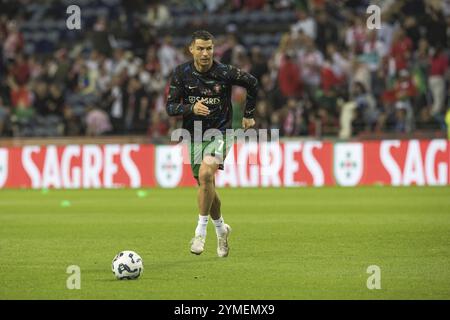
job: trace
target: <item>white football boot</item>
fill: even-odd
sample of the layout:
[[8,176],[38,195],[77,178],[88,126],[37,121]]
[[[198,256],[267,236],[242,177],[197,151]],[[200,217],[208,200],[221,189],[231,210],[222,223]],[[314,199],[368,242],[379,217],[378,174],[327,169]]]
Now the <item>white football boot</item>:
[[221,236],[218,236],[218,242],[217,253],[219,257],[227,257],[229,252],[228,239],[229,236],[232,230],[231,227],[227,224],[225,224],[226,232],[226,233]]
[[198,255],[199,255],[204,251],[205,239],[204,237],[200,236],[195,236],[191,241],[191,250],[190,248],[191,253]]

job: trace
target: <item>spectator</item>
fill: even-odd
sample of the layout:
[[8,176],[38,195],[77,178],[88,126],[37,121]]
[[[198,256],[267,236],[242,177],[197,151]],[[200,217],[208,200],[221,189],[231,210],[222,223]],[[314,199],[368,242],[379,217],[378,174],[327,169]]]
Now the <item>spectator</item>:
[[168,134],[170,126],[168,117],[166,113],[164,112],[154,112],[151,117],[151,123],[149,131],[149,133],[152,139],[155,143],[161,143]]
[[62,117],[63,115],[64,99],[60,86],[55,83],[51,83],[49,87],[49,93],[47,109],[49,114],[52,115],[59,117]]
[[10,89],[10,94],[11,94],[10,98],[13,109],[19,108],[28,109],[32,109],[32,94],[27,85],[20,86],[16,83],[12,77],[9,77],[7,81]]
[[394,60],[395,64],[394,63],[395,71],[397,72],[403,69],[409,68],[409,63],[412,56],[411,54],[412,46],[412,42],[410,38],[406,36],[404,31],[401,27],[397,32],[394,37],[393,44],[390,54]]
[[261,81],[261,77],[266,73],[268,72],[268,67],[267,62],[265,59],[259,46],[255,46],[251,48],[251,55],[250,59],[251,65],[250,73],[256,77],[259,83]]
[[[428,83],[427,85],[428,77],[428,73],[430,57],[429,52],[430,50],[427,39],[421,38],[417,46],[417,51],[414,52],[413,57],[412,71],[414,79],[414,82],[417,88],[418,92],[417,102],[414,107],[414,112],[418,115],[420,119],[424,118],[430,110],[426,107],[428,104]],[[427,122],[428,120],[424,121]]]
[[23,35],[20,31],[16,21],[10,20],[7,24],[7,35],[5,41],[3,45],[4,56],[6,60],[14,60],[16,55],[21,52],[24,46],[24,39]]
[[103,135],[111,131],[112,127],[108,116],[106,112],[98,108],[92,107],[94,106],[89,106],[87,110],[86,118],[85,123],[86,121],[86,136],[98,136]]
[[325,94],[331,93],[329,92],[336,90],[336,88],[342,85],[344,80],[345,79],[341,76],[334,70],[333,65],[330,59],[325,59],[321,69],[321,74],[320,76],[321,80],[321,84],[320,88],[324,91]]
[[169,11],[166,5],[163,4],[156,0],[157,1],[152,1],[147,5],[146,20],[147,24],[152,27],[159,28],[167,26],[172,23],[172,19]]
[[377,31],[373,30],[374,31],[369,32],[367,38],[367,42],[363,46],[363,58],[366,62],[372,75],[372,79],[376,72],[381,66],[383,60],[388,52],[387,53],[387,49],[382,41],[378,40]]
[[303,109],[299,101],[293,98],[290,98],[287,100],[287,104],[284,111],[282,134],[285,136],[298,136],[305,133],[306,129],[306,125],[304,119]]
[[64,135],[69,136],[79,136],[82,132],[81,119],[74,113],[73,108],[73,107],[69,105],[65,105],[63,110],[64,114]]
[[317,13],[316,19],[317,23],[317,30],[316,43],[318,48],[321,52],[325,52],[327,44],[334,42],[338,37],[338,29],[332,18],[327,13],[325,10],[322,10]]
[[149,129],[151,112],[151,103],[149,97],[145,95],[140,97],[137,107],[133,115],[133,127],[132,132],[135,134],[146,134]]
[[107,22],[107,18],[104,16],[99,16],[94,24],[91,37],[92,37],[92,42],[94,46],[94,50],[105,55],[110,56],[112,49],[110,41],[110,37],[111,37]]
[[302,79],[307,91],[310,96],[314,96],[315,89],[319,87],[320,81],[320,73],[323,63],[323,54],[317,50],[313,41],[308,37],[305,44],[305,48],[304,52],[300,53],[300,69]]
[[302,95],[302,89],[303,91],[300,75],[301,74],[299,66],[296,63],[294,59],[294,52],[288,52],[283,58],[279,69],[278,80],[278,85],[280,89],[282,95],[286,98],[292,97],[293,98],[300,98]]
[[270,118],[271,112],[268,101],[264,99],[262,99],[257,102],[255,115],[255,119],[256,125],[255,129],[265,129],[270,128]]
[[162,95],[162,93],[166,85],[167,81],[163,76],[159,70],[160,69],[157,69],[152,72],[149,73],[148,90],[154,99],[158,96]]
[[134,24],[136,20],[137,13],[142,11],[142,1],[140,0],[121,0],[121,6],[124,10],[125,16],[124,14],[124,19],[126,22],[126,34],[127,36],[131,35],[134,29]]
[[362,131],[370,132],[376,130],[376,126],[378,125],[378,120],[380,113],[377,107],[375,99],[371,93],[367,91],[367,90],[362,83],[357,82],[354,89],[353,94],[354,100],[356,103],[356,110],[355,118],[352,124],[355,133]]
[[419,24],[418,26],[417,19],[413,16],[406,16],[404,22],[403,26],[406,35],[410,40],[411,38],[413,50],[416,50],[420,37],[421,39],[420,29]]
[[12,113],[11,117],[13,128],[13,132],[14,136],[29,136],[33,135],[35,111],[32,105],[32,93],[29,89],[27,85],[19,86],[17,84],[11,76],[7,79],[10,90],[10,97],[12,109]]
[[338,49],[335,43],[332,42],[327,44],[326,50],[326,54],[329,58],[331,63],[331,67],[335,76],[343,81],[348,80],[351,70],[351,65],[348,58],[342,53]]
[[357,58],[354,58],[354,59],[352,63],[352,69],[350,81],[350,86],[353,87],[353,85],[357,82],[361,82],[364,87],[365,89],[366,87],[369,92],[372,87],[371,76],[370,70],[366,63],[365,63]]
[[38,114],[42,116],[47,116],[49,112],[48,107],[49,98],[48,95],[48,86],[46,82],[41,80],[35,83],[34,90],[33,105],[37,113]]
[[157,55],[161,68],[161,72],[163,77],[167,78],[175,67],[179,64],[180,60],[181,60],[177,51],[174,47],[172,43],[172,38],[167,35],[164,39],[162,44],[158,50]]
[[431,115],[434,116],[440,114],[443,110],[444,105],[445,101],[445,76],[447,72],[448,68],[448,57],[443,51],[441,47],[437,47],[434,51],[429,63],[430,67],[428,82],[429,87],[432,95],[433,103],[431,111]]
[[245,51],[244,47],[240,44],[236,34],[234,33],[228,33],[226,36],[225,45],[227,49],[225,49],[221,58],[221,62],[225,64],[229,64],[233,63],[233,61],[238,53],[239,52],[245,52]]
[[344,139],[349,139],[354,133],[364,129],[369,130],[373,130],[378,120],[379,112],[376,107],[376,103],[373,97],[368,92],[363,83],[359,82],[353,83],[351,99],[346,102],[341,99],[338,104],[340,109],[340,123],[339,138]]
[[274,56],[274,64],[275,68],[279,68],[281,64],[281,61],[284,59],[287,52],[295,52],[294,46],[294,42],[292,36],[288,33],[284,33],[281,38],[278,47],[275,52],[273,56]]
[[10,109],[4,102],[1,96],[0,97],[0,136],[2,136],[5,131],[6,128],[8,123],[10,113]]
[[138,111],[141,98],[145,95],[144,89],[138,79],[134,77],[129,79],[127,84],[127,88],[124,95],[124,104],[123,102],[125,115],[124,121],[125,119],[125,133],[130,133],[134,131],[134,125],[135,125],[133,121],[137,116]]
[[281,122],[280,117],[278,112],[275,112],[271,114],[270,119],[270,124],[271,122],[270,129],[277,130],[278,130],[279,133],[281,129]]
[[[431,46],[435,47],[439,46],[444,47],[448,47],[448,40],[446,18],[444,17],[442,7],[444,2],[442,1],[426,1],[425,4],[426,8],[425,10],[425,14],[423,17],[423,25],[426,26],[426,36]],[[434,5],[435,2],[438,5]]]
[[284,98],[275,82],[269,74],[266,74],[262,76],[260,88],[258,95],[259,99],[266,99],[275,111],[280,109],[285,102],[286,99]]
[[358,16],[354,16],[352,23],[349,27],[346,32],[345,39],[345,43],[352,53],[356,54],[360,54],[362,52],[364,44],[367,38],[367,29],[363,19]]
[[113,129],[114,134],[122,134],[124,131],[125,107],[124,106],[124,87],[121,83],[119,76],[113,76],[112,81],[111,89],[109,92],[110,101],[109,114],[112,123]]
[[394,31],[394,28],[393,23],[395,22],[392,16],[392,14],[390,15],[386,12],[382,12],[381,17],[381,23],[380,28],[377,32],[378,39],[382,42],[386,48],[391,48]]
[[112,76],[108,69],[107,63],[105,62],[104,62],[100,64],[97,82],[97,90],[98,88],[100,94],[102,94],[109,90],[110,86],[111,86]]
[[161,69],[161,65],[160,61],[158,57],[157,50],[156,46],[150,46],[147,51],[146,55],[145,66],[146,70],[151,73],[158,71],[158,73]]
[[408,69],[402,69],[399,73],[399,78],[396,82],[394,86],[395,103],[396,113],[396,119],[395,130],[398,132],[403,132],[410,133],[414,128],[414,115],[412,105],[412,100],[417,94],[417,89],[411,78]]
[[15,58],[15,60],[14,64],[11,69],[10,74],[14,77],[14,81],[20,86],[26,85],[30,78],[30,67],[29,67],[27,59],[25,58],[23,54],[17,54]]
[[81,67],[80,72],[78,75],[78,92],[83,95],[87,95],[92,94],[96,91],[96,83],[98,76],[97,71],[94,69],[89,69],[84,63]]
[[[44,76],[44,68],[41,62],[39,61],[38,60],[36,56],[32,55],[30,56],[29,56],[27,65],[29,69],[29,75],[30,73],[29,81],[33,81],[39,78]],[[60,82],[63,82],[63,78],[62,81]]]
[[300,32],[304,34],[313,40],[317,39],[316,38],[316,21],[310,16],[308,14],[305,10],[298,10],[297,13],[298,20],[295,24],[291,26],[291,31],[292,35],[294,38],[298,38]]

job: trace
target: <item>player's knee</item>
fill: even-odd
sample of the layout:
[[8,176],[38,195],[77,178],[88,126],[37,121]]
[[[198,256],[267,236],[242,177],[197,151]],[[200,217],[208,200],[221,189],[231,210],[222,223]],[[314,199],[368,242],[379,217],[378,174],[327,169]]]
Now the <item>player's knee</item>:
[[214,170],[211,166],[205,165],[202,164],[199,171],[199,180],[200,184],[212,183],[214,179]]

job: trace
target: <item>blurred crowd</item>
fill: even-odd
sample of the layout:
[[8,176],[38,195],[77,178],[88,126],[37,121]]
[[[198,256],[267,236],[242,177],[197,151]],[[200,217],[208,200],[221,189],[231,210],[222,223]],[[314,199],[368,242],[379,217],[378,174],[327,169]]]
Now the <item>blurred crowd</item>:
[[[333,136],[345,139],[364,133],[374,134],[386,132],[411,133],[418,130],[447,130],[445,118],[449,105],[449,63],[450,1],[419,0],[403,1],[382,0],[376,1],[353,0],[346,1],[302,0],[267,1],[263,0],[205,1],[197,0],[188,4],[203,12],[218,14],[258,11],[295,11],[297,21],[286,26],[280,26],[281,38],[278,46],[267,56],[260,46],[247,46],[243,43],[239,25],[229,25],[221,33],[215,34],[215,60],[238,66],[258,77],[260,88],[255,117],[258,128],[279,129],[282,136]],[[154,142],[165,141],[173,129],[179,126],[180,119],[167,117],[165,104],[171,73],[175,66],[190,59],[186,46],[176,46],[173,42],[176,31],[172,9],[178,6],[186,5],[186,1],[117,1],[117,16],[101,15],[80,30],[71,31],[72,36],[47,52],[25,50],[28,44],[21,27],[29,19],[26,7],[31,1],[1,1],[0,17],[0,136],[148,135]],[[245,90],[235,86],[232,95],[235,127],[239,127],[245,100]],[[381,9],[380,29],[368,29],[366,7],[376,3]],[[65,12],[55,6],[47,19]]]

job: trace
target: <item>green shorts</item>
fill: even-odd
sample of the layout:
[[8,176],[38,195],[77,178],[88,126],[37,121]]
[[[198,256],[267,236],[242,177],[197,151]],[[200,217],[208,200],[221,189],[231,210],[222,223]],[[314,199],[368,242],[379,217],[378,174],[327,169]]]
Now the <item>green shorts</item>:
[[[224,170],[224,162],[227,155],[232,145],[231,139],[221,138],[213,138],[211,141],[193,142],[190,143],[190,163],[194,178],[198,181],[199,171],[201,163],[204,157],[210,155],[214,157],[219,160],[219,170]],[[230,144],[226,142],[231,141]]]

